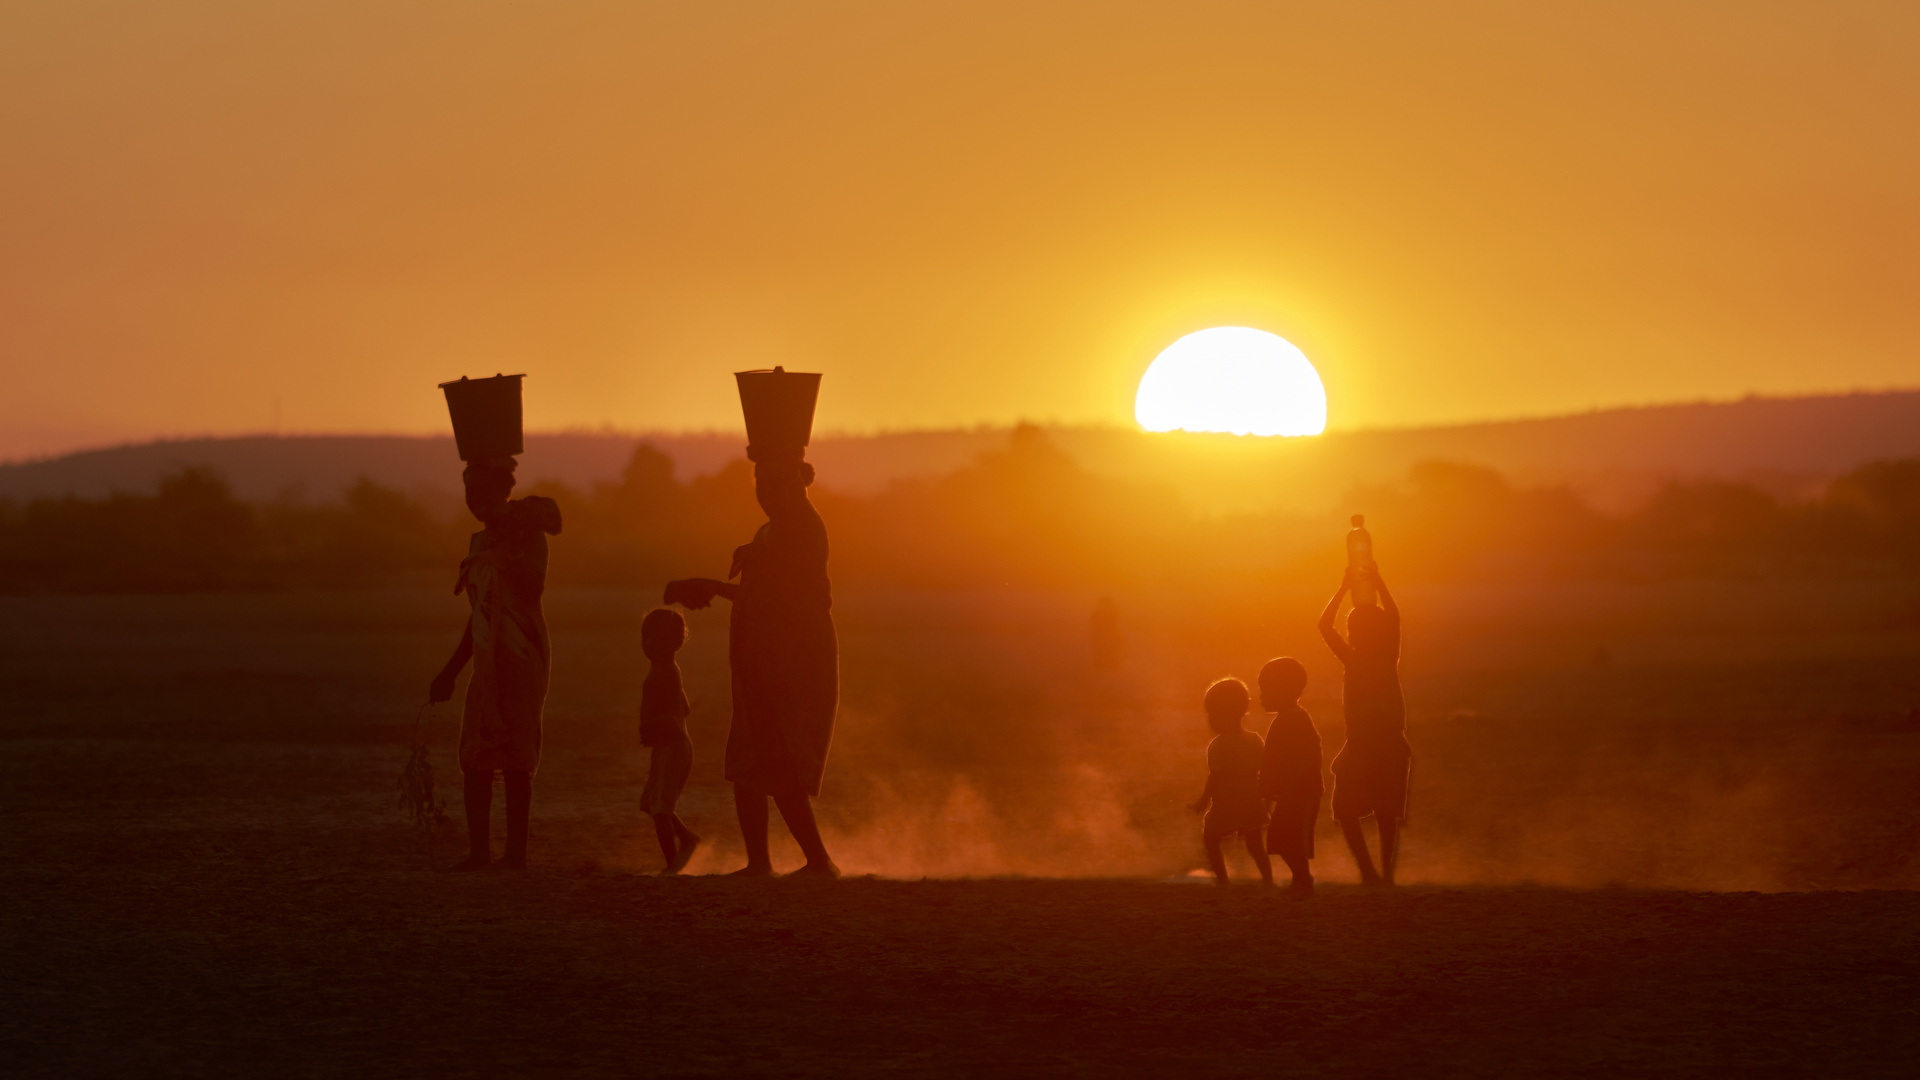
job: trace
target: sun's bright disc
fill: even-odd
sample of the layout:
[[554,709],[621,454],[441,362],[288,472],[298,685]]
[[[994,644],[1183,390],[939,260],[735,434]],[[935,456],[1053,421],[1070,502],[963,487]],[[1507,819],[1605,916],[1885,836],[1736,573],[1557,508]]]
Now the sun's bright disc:
[[1325,430],[1327,405],[1324,387],[1314,366],[1298,348],[1277,335],[1248,327],[1218,327],[1183,336],[1158,355],[1141,378],[1136,399],[1136,420],[1148,431],[1228,432],[1240,435],[1315,435]]

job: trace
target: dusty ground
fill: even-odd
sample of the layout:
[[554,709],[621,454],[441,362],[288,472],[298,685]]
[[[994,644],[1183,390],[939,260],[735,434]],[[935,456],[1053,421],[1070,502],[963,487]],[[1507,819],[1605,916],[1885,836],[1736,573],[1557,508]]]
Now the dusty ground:
[[[10,1075],[165,1076],[1062,1074],[1401,1075],[1909,1075],[1920,1029],[1920,893],[1739,894],[1418,886],[1383,894],[1338,885],[1311,902],[1292,903],[1256,888],[1112,880],[846,881],[663,879],[574,867],[460,877],[403,869],[397,836],[316,828],[298,812],[232,803],[219,829],[183,806],[223,801],[221,792],[178,790],[161,820],[134,806],[105,807],[81,830],[60,810],[15,816],[9,839],[0,1035]],[[286,764],[316,779],[367,763],[325,751]]]
[[[842,606],[850,710],[822,811],[851,879],[836,883],[643,877],[657,858],[634,804],[643,762],[632,743],[633,639],[643,596],[556,595],[556,684],[536,802],[535,868],[523,874],[437,875],[394,808],[394,785],[417,686],[456,633],[458,609],[431,595],[0,600],[0,862],[0,1055],[10,1076],[1011,1073],[1664,1074],[1907,1075],[1920,1045],[1920,896],[1916,884],[1915,635],[1874,630],[1876,594],[1737,592],[1637,600],[1619,593],[1470,604],[1416,593],[1425,626],[1409,631],[1408,679],[1422,786],[1400,891],[1360,892],[1332,834],[1322,831],[1323,895],[1297,904],[1243,884],[1224,892],[1183,879],[1199,858],[1179,804],[1198,782],[1189,686],[1283,650],[1310,656],[1328,752],[1337,742],[1323,660],[1306,653],[1295,619],[1209,606],[1134,622],[1124,673],[1090,673],[1076,653],[1085,619],[1049,598],[995,597],[942,609],[922,598],[854,597]],[[717,620],[705,622],[686,658],[703,753],[685,812],[712,839],[695,868],[724,871],[739,859],[716,762],[724,715]],[[445,783],[452,717],[441,717],[436,756]],[[1048,869],[1076,880],[992,879]]]

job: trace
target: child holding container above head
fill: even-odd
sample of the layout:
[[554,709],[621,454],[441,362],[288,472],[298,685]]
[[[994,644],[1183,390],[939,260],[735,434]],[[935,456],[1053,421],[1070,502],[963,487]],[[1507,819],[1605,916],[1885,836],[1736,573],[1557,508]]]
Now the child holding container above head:
[[692,769],[693,747],[685,722],[691,711],[675,656],[689,635],[684,619],[677,611],[663,608],[648,612],[641,625],[641,646],[651,666],[643,683],[640,710],[640,740],[651,752],[649,774],[641,799],[642,810],[652,816],[665,863],[664,875],[676,875],[686,867],[700,839],[677,817],[676,806]]
[[[1331,764],[1335,779],[1331,808],[1352,852],[1365,885],[1392,885],[1397,860],[1398,836],[1406,805],[1411,754],[1405,731],[1405,707],[1398,670],[1401,635],[1400,611],[1375,566],[1370,564],[1358,572],[1350,568],[1339,590],[1324,609],[1317,627],[1345,668],[1343,702],[1346,725],[1346,742]],[[1349,615],[1347,636],[1344,640],[1334,625],[1341,601],[1362,576],[1375,589],[1381,605],[1360,604]],[[1369,814],[1375,818],[1381,850],[1381,870],[1375,872],[1360,823]]]
[[1208,778],[1205,790],[1191,808],[1197,814],[1204,814],[1203,841],[1210,867],[1221,887],[1229,883],[1221,841],[1235,834],[1241,836],[1266,885],[1272,885],[1271,863],[1261,842],[1266,813],[1259,787],[1263,740],[1242,726],[1251,701],[1247,687],[1238,678],[1220,678],[1208,688],[1203,701],[1208,723],[1216,736],[1207,747]]
[[1308,865],[1314,853],[1314,833],[1323,792],[1321,742],[1310,715],[1300,706],[1298,701],[1307,683],[1307,671],[1298,660],[1284,656],[1265,664],[1258,679],[1261,707],[1275,714],[1265,739],[1260,777],[1261,796],[1273,804],[1267,827],[1267,852],[1279,856],[1292,873],[1291,893],[1297,897],[1311,896],[1314,880]]

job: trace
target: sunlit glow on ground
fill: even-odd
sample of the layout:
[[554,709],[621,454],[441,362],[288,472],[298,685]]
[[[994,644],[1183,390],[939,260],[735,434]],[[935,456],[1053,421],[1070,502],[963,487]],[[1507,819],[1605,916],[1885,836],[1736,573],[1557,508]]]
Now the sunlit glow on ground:
[[1286,436],[1316,435],[1326,428],[1326,393],[1316,369],[1300,349],[1275,334],[1247,327],[1218,327],[1183,336],[1158,355],[1141,378],[1136,399],[1136,420],[1147,431],[1227,432],[1239,435]]

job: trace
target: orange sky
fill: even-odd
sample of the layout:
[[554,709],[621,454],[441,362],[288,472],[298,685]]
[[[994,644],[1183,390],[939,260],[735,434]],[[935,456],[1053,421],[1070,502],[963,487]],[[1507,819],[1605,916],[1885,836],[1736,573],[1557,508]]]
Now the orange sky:
[[1160,346],[1207,324],[1253,324],[1295,340],[1324,372],[1335,429],[1548,413],[1599,405],[1920,384],[1920,10],[1907,4],[1631,3],[846,3],[110,2],[12,0],[0,21],[0,457],[132,437],[269,430],[278,398],[284,430],[444,430],[437,380],[526,370],[530,426],[737,427],[729,370],[778,363],[827,371],[820,426],[854,430],[1036,419],[1130,422],[1134,382]]

